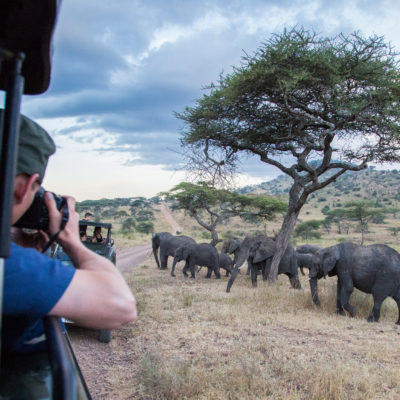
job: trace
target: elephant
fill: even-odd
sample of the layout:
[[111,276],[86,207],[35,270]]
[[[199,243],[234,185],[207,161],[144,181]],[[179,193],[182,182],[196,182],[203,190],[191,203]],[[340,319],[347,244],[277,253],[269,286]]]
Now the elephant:
[[[175,236],[168,232],[161,232],[159,233],[154,233],[152,237],[152,242],[153,254],[159,269],[167,269],[168,257],[170,256],[175,257],[175,251],[177,248],[186,244],[196,244],[195,240],[187,236]],[[160,256],[161,266],[156,252],[160,249]]]
[[[233,265],[233,261],[231,257],[227,254],[223,252],[222,251],[219,255],[219,267],[225,270],[226,272],[226,276],[227,276],[232,273]],[[197,272],[199,272],[200,271],[202,267],[199,267]],[[211,269],[211,273],[212,275],[212,271]]]
[[306,254],[298,253],[296,251],[297,262],[298,266],[300,269],[302,275],[304,276],[305,274],[303,268],[306,268],[311,269],[313,262],[314,255],[310,253],[304,253]]
[[310,244],[306,244],[296,247],[296,251],[297,255],[298,265],[303,276],[305,275],[303,269],[303,268],[307,268],[310,269],[312,264],[312,259],[313,259],[312,255],[316,253],[318,250],[322,249],[322,246]]
[[314,260],[310,275],[310,285],[313,302],[319,305],[317,280],[327,276],[338,276],[337,289],[337,313],[343,315],[345,309],[353,317],[356,313],[356,308],[349,304],[349,299],[354,287],[363,292],[373,294],[374,304],[371,313],[366,320],[378,322],[380,317],[380,309],[383,302],[387,297],[392,297],[398,305],[399,317],[396,323],[400,325],[400,254],[389,246],[378,244],[364,246],[348,242],[342,243],[319,250],[314,256]]
[[[233,270],[233,265],[235,264],[240,250],[240,246],[242,242],[240,239],[234,238],[236,239],[230,239],[224,242],[222,248],[221,253],[226,253],[233,254],[234,258],[232,268]],[[249,264],[247,270],[246,274],[249,275],[250,271]]]
[[232,274],[233,265],[233,261],[231,257],[227,254],[225,252],[221,252],[219,255],[219,267],[225,270],[226,270],[226,276],[228,276],[231,272]]
[[221,277],[219,267],[219,257],[218,252],[215,247],[207,243],[193,244],[189,243],[178,248],[175,253],[173,264],[171,272],[171,276],[175,277],[174,271],[177,262],[184,260],[186,261],[183,271],[183,275],[187,276],[187,270],[190,269],[192,278],[195,278],[195,265],[208,267],[206,278],[210,278],[213,270],[215,272],[216,278],[220,279]]
[[[276,244],[274,240],[264,235],[257,236],[247,236],[240,245],[240,246],[235,257],[235,267],[228,283],[226,291],[229,292],[238,273],[240,267],[247,258],[249,266],[253,288],[257,285],[257,278],[258,270],[261,269],[264,281],[267,277],[269,272],[273,256],[276,251]],[[292,246],[289,243],[279,265],[278,274],[286,274],[289,278],[292,287],[300,290],[301,286],[298,276],[298,271],[296,253]]]
[[296,251],[297,253],[306,254],[306,253],[315,254],[317,251],[322,249],[322,246],[310,244],[303,244],[305,245],[300,245],[296,247]]

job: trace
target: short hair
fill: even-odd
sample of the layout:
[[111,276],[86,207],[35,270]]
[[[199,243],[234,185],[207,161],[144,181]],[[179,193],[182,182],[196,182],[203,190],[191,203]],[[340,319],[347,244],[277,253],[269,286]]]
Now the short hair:
[[90,212],[86,212],[85,215],[85,217],[89,216],[93,216],[94,215]]

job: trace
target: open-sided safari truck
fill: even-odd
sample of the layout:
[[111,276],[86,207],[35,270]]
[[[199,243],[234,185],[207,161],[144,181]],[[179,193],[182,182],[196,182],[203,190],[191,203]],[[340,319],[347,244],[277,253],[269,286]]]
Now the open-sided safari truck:
[[[110,260],[115,266],[116,262],[116,251],[114,245],[114,240],[111,236],[111,232],[112,224],[103,222],[95,222],[84,220],[79,220],[79,227],[81,234],[82,243],[89,249],[94,252]],[[53,257],[60,259],[63,263],[72,264],[72,263],[67,254],[63,250],[61,246],[57,246],[54,252]],[[108,343],[111,339],[111,330],[100,330],[98,338],[100,342]],[[93,242],[94,230],[97,228],[104,229],[107,233],[103,236],[104,240],[100,242]],[[92,235],[89,233],[93,231]]]
[[[51,40],[60,4],[60,0],[0,0],[0,89],[4,97],[4,112],[0,127],[0,310],[2,310],[4,266],[5,259],[10,256],[10,232],[14,177],[18,146],[20,103],[23,94],[36,95],[46,91],[50,81],[50,56]],[[44,321],[47,351],[23,354],[6,355],[1,351],[0,392],[0,399],[57,399],[70,400],[91,398],[75,357],[67,334],[63,328],[59,319],[54,317],[46,317]]]

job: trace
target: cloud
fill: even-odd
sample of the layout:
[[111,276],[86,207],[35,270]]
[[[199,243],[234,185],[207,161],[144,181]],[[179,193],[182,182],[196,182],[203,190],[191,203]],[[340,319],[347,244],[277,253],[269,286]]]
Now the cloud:
[[[302,26],[328,36],[360,30],[362,34],[384,34],[398,46],[398,22],[400,15],[400,7],[395,0],[374,1],[370,0],[338,0],[334,2],[326,0],[251,0],[244,2],[240,0],[176,0],[168,2],[161,0],[120,0],[116,2],[100,2],[93,0],[71,0],[63,2],[54,40],[53,70],[50,89],[45,95],[24,98],[22,108],[27,115],[45,122],[58,138],[68,138],[78,144],[91,144],[92,151],[120,155],[122,165],[154,164],[170,170],[180,166],[181,158],[178,154],[182,122],[174,116],[174,112],[181,112],[204,93],[204,87],[217,80],[221,72],[230,73],[234,66],[239,66],[244,53],[252,54],[274,33],[280,33],[285,27]],[[252,176],[271,175],[257,158],[243,161],[244,169]],[[63,140],[62,145],[65,150],[70,144]]]

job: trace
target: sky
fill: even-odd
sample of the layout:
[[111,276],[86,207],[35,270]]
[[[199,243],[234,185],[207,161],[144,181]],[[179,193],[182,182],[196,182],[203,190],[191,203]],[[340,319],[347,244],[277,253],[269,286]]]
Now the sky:
[[[364,36],[378,34],[400,51],[400,3],[396,0],[213,0],[63,0],[53,40],[52,72],[50,88],[43,94],[23,97],[22,112],[36,121],[49,131],[57,146],[57,152],[50,160],[43,186],[57,193],[71,195],[80,200],[121,197],[154,196],[186,179],[180,145],[183,123],[174,115],[191,105],[207,91],[205,87],[216,81],[221,73],[231,73],[233,66],[239,66],[245,53],[252,54],[273,34],[298,25],[328,37],[358,31]],[[237,180],[237,185],[258,183],[272,179],[281,173],[278,169],[266,165],[256,158],[242,159],[240,174]]]

